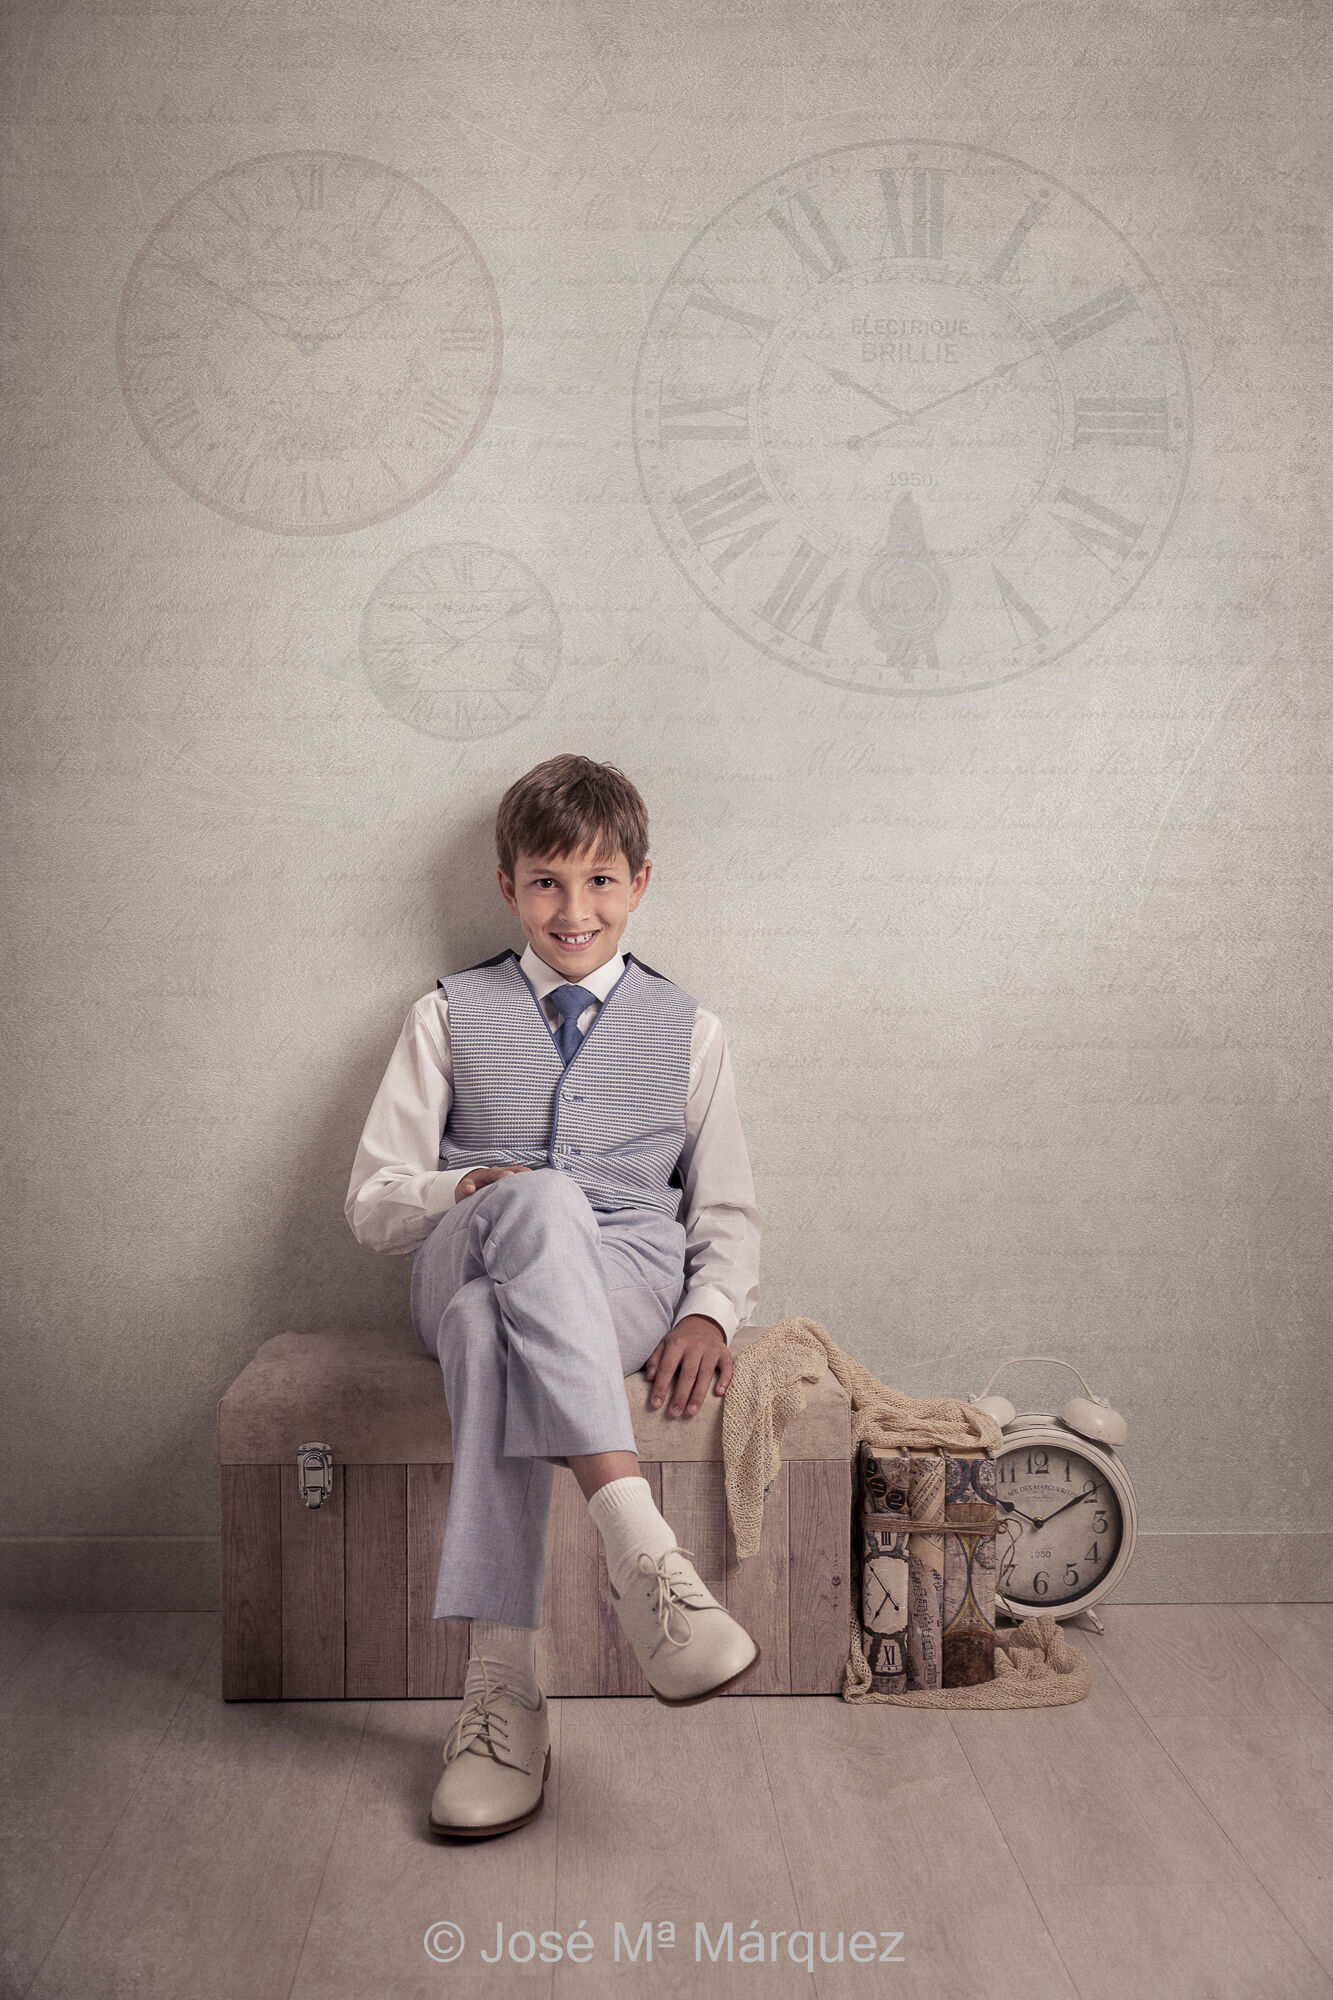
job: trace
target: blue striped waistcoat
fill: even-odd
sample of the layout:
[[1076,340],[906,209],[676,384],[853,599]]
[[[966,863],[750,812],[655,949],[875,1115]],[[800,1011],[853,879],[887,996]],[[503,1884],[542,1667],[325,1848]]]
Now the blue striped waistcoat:
[[441,1137],[439,1167],[516,1164],[565,1172],[581,1186],[596,1211],[646,1205],[678,1219],[680,1179],[676,1166],[684,1143],[692,1032],[698,1003],[680,987],[627,953],[625,965],[568,1065],[517,954],[511,948],[495,958],[436,981],[447,996],[453,1072],[453,1097]]

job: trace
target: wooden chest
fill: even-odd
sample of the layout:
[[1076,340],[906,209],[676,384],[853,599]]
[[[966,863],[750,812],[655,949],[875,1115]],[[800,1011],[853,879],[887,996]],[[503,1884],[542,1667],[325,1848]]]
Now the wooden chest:
[[[461,1694],[467,1653],[467,1621],[432,1618],[434,1590],[451,1474],[452,1440],[440,1368],[411,1332],[329,1330],[279,1334],[265,1343],[219,1402],[223,1603],[222,1691],[225,1699],[438,1698]],[[852,1471],[849,1399],[827,1372],[784,1437],[782,1467],[765,1501],[762,1546],[740,1565],[726,1514],[722,1456],[722,1398],[711,1395],[695,1418],[672,1418],[648,1408],[649,1380],[640,1371],[625,1381],[642,1467],[658,1504],[711,1590],[750,1631],[761,1648],[761,1665],[734,1690],[739,1694],[840,1693],[848,1644]],[[611,1609],[599,1537],[570,1471],[556,1468],[537,1668],[542,1687],[552,1696],[652,1695]],[[301,1498],[297,1449],[313,1441],[332,1448],[332,1488],[316,1508]],[[734,1336],[737,1354],[767,1329],[749,1326]]]

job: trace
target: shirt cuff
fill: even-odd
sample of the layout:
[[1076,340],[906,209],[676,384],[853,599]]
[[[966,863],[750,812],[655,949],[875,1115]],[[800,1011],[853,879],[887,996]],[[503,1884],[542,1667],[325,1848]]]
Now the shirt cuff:
[[455,1204],[458,1184],[470,1173],[480,1171],[480,1167],[475,1165],[451,1170],[441,1170],[439,1177],[442,1187],[447,1188],[446,1206]]
[[688,1314],[697,1313],[711,1318],[719,1323],[725,1340],[729,1346],[738,1324],[739,1315],[735,1306],[723,1291],[715,1286],[703,1284],[688,1291],[678,1305],[673,1322],[677,1323]]

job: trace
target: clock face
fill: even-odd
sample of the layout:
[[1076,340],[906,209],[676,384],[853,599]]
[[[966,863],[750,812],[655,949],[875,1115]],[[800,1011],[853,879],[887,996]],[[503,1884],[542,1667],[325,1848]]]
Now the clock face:
[[1116,228],[1054,178],[1002,155],[966,145],[847,146],[799,162],[745,193],[696,237],[661,291],[642,344],[634,397],[635,438],[643,489],[668,549],[703,599],[756,647],[797,669],[838,685],[887,694],[946,693],[1014,677],[1060,656],[1123,604],[1156,557],[1180,503],[1191,438],[1190,389],[1181,345],[1156,283]]
[[474,442],[493,403],[499,378],[502,333],[494,285],[471,237],[450,211],[408,176],[372,161],[329,151],[266,155],[227,168],[184,197],[159,223],[137,257],[123,288],[117,330],[117,363],[127,404],[143,439],[163,467],[193,496],[235,521],[279,533],[326,534],[379,522],[412,505],[451,474]]
[[1011,1520],[1012,1531],[997,1538],[998,1573],[996,1587],[1003,1599],[1040,1609],[1068,1603],[1085,1596],[1107,1574],[1120,1549],[1123,1529],[1121,1503],[1102,1469],[1073,1443],[1037,1441],[1008,1444],[996,1460],[997,1521]]
[[531,570],[516,557],[478,543],[451,543],[420,549],[398,562],[377,585],[366,606],[361,623],[361,658],[366,675],[384,707],[407,724],[435,737],[458,740],[497,734],[523,718],[540,702],[554,678],[560,659],[561,626],[549,592]]

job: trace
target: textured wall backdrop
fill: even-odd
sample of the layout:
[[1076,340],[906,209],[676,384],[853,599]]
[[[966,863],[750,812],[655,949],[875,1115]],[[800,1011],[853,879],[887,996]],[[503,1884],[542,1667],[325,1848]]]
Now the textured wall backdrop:
[[[1329,1160],[1328,9],[1318,0],[972,0],[346,0],[248,6],[18,3],[4,9],[6,982],[3,1588],[10,1603],[191,1607],[216,1602],[215,1400],[262,1340],[288,1326],[408,1323],[407,1265],[360,1250],[341,1216],[355,1140],[407,1006],[442,974],[521,940],[494,882],[493,813],[502,788],[541,757],[572,748],[622,765],[649,799],[655,874],[626,942],[724,1019],[765,1222],[761,1321],[801,1312],[909,1393],[973,1394],[1006,1355],[1063,1355],[1126,1415],[1144,1539],[1124,1599],[1328,1597]],[[1044,1367],[1001,1380],[1019,1406],[1064,1400],[1073,1378]]]

